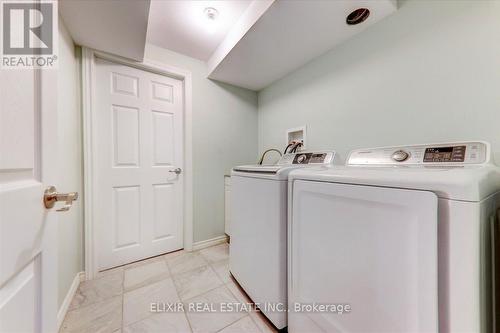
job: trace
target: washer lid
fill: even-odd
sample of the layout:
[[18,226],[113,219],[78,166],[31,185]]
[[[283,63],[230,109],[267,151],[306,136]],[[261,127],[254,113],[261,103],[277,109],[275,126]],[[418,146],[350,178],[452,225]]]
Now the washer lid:
[[300,168],[307,166],[308,165],[244,165],[233,168],[230,176],[238,176],[258,178],[262,178],[278,180],[287,180],[290,172],[295,169]]
[[238,166],[233,168],[233,171],[244,172],[251,172],[260,173],[275,174],[282,168],[285,166],[275,165],[241,165],[243,166]]
[[265,178],[279,180],[287,180],[289,172],[293,170],[293,169],[314,166],[325,166],[330,165],[334,162],[335,152],[333,151],[320,151],[316,152],[303,152],[286,154],[281,157],[277,164],[271,165],[245,165],[234,167],[232,170],[231,175],[259,178]]

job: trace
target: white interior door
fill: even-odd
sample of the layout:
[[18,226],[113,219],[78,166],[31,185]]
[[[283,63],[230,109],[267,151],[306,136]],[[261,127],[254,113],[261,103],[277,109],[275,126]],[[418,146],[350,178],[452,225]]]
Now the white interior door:
[[23,69],[0,70],[0,332],[56,332],[57,304],[57,220],[54,212],[46,210],[43,204],[43,196],[45,188],[50,185],[54,185],[57,155],[57,109],[56,92],[57,82],[55,69],[46,71]]
[[438,332],[437,280],[437,197],[433,192],[306,181],[294,181],[293,186],[292,218],[289,227],[289,300],[291,309],[295,309],[295,303],[304,305],[317,304],[348,304],[351,308],[350,313],[316,312],[299,311],[289,313],[289,332]]
[[99,59],[96,59],[95,98],[92,114],[94,127],[93,138],[95,183],[94,200],[98,263],[99,270],[105,269],[183,248],[183,89],[181,81],[153,73]]

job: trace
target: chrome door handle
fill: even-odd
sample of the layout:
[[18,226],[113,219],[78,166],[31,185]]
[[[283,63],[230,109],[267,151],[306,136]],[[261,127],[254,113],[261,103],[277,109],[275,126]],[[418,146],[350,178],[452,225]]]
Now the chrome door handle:
[[177,175],[181,174],[182,170],[181,168],[176,168],[172,170],[167,171],[169,172],[174,173]]
[[54,186],[50,186],[45,190],[44,195],[44,204],[47,209],[50,209],[54,207],[56,202],[60,201],[64,201],[65,205],[61,208],[55,211],[68,211],[72,206],[73,201],[78,200],[78,192],[61,193],[57,192],[56,188]]

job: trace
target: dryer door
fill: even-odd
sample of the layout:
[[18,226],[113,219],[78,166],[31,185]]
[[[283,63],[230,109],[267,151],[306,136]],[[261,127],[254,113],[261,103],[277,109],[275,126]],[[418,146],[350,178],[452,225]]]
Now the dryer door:
[[[437,197],[433,192],[297,180],[293,184],[291,217],[289,223],[289,326],[289,332],[438,332],[437,282]],[[312,304],[334,305],[327,309],[313,308]]]

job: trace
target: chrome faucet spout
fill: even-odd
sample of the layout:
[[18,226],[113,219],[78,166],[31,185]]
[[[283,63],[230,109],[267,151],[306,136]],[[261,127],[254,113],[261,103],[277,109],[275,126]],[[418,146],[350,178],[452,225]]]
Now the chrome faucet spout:
[[258,163],[260,165],[262,165],[263,162],[266,154],[269,152],[273,151],[277,152],[280,156],[281,158],[282,154],[279,150],[275,149],[271,148],[273,149],[269,149],[265,151],[264,151]]

